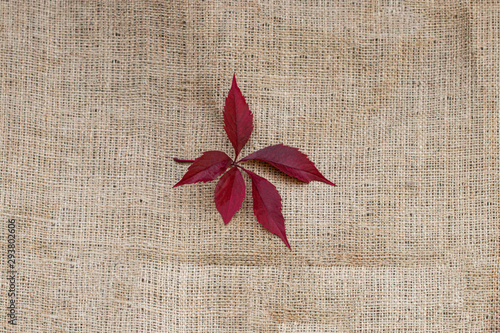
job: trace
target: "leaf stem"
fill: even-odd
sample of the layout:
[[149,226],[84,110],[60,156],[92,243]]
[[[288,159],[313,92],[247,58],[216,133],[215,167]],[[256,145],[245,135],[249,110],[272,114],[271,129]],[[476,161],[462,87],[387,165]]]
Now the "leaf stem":
[[174,161],[181,163],[192,163],[195,161],[193,160],[187,160],[175,158],[174,159],[173,157]]
[[246,172],[248,173],[248,170],[241,166],[235,163],[234,166],[241,169]]

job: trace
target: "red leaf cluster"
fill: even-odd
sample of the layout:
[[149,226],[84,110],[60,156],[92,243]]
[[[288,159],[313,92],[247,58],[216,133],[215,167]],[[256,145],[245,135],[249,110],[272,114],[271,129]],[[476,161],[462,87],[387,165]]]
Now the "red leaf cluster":
[[[280,144],[267,147],[257,151],[237,161],[238,155],[249,139],[253,130],[253,116],[237,84],[235,76],[233,76],[232,86],[226,99],[223,115],[224,119],[224,129],[235,151],[235,159],[231,159],[226,153],[219,151],[207,151],[195,160],[187,160],[173,159],[179,162],[187,162],[192,163],[183,177],[174,187],[192,183],[212,181],[223,174],[215,188],[215,204],[226,225],[241,207],[244,199],[246,190],[243,176],[239,168],[249,175],[252,183],[253,209],[259,223],[266,229],[280,237],[286,245],[290,248],[286,235],[280,195],[274,186],[266,179],[242,167],[239,163],[252,160],[258,160],[266,162],[290,176],[307,183],[311,181],[319,181],[336,186],[322,175],[308,157],[296,148]],[[229,167],[230,169],[224,174]]]

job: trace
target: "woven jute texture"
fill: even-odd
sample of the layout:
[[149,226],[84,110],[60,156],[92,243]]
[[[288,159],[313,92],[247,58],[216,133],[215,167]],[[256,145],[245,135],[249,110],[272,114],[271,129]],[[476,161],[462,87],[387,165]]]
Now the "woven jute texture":
[[[1,1],[0,6],[0,223],[2,331],[39,332],[500,332],[499,92],[500,88],[500,1],[421,0],[333,1]],[[216,181],[173,188],[189,165],[175,163],[172,158],[194,159],[208,149],[234,154],[223,128],[222,109],[234,73],[254,115],[254,132],[240,156],[279,142],[300,148],[337,187],[317,182],[301,183],[262,163],[249,163],[248,168],[269,179],[283,196],[283,212],[291,250],[258,223],[253,213],[249,178],[244,206],[226,227],[212,200]],[[7,235],[9,219],[15,219],[15,297],[17,326],[8,325]]]

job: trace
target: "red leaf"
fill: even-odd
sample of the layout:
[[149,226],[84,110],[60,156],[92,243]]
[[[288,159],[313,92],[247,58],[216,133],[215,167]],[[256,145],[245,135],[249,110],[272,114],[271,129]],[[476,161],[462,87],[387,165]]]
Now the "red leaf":
[[221,177],[215,189],[215,197],[214,197],[216,206],[222,217],[225,224],[228,224],[237,211],[241,208],[245,195],[245,183],[241,172],[235,167],[233,167]]
[[224,172],[232,162],[231,158],[221,151],[206,151],[190,165],[187,172],[179,182],[175,185],[173,187],[200,182],[205,182],[214,180]]
[[281,210],[282,207],[281,202],[281,197],[273,184],[272,184],[264,178],[248,170],[242,169],[251,177],[252,183],[253,209],[259,223],[263,225],[263,227],[281,238],[288,248],[291,248],[286,236],[284,220]]
[[262,149],[236,162],[238,155],[251,136],[253,129],[253,116],[237,84],[235,75],[233,76],[232,85],[226,100],[223,114],[225,131],[235,151],[235,157],[234,161],[225,153],[218,151],[208,151],[195,160],[173,158],[180,163],[192,163],[183,177],[174,187],[199,182],[205,182],[213,180],[225,172],[228,167],[232,167],[219,181],[215,189],[214,202],[226,225],[241,207],[246,191],[244,179],[238,167],[245,171],[251,177],[252,183],[253,209],[259,223],[266,229],[280,237],[289,249],[291,247],[286,236],[284,220],[282,213],[281,197],[275,187],[267,180],[240,166],[239,162],[254,160],[265,161],[288,175],[307,183],[311,181],[319,181],[336,186],[323,176],[308,157],[296,148],[279,144]]
[[245,100],[245,99],[237,85],[235,76],[233,76],[232,86],[226,99],[223,115],[224,117],[224,128],[231,143],[235,151],[235,160],[250,137],[253,130],[253,116]]
[[257,160],[266,162],[277,168],[292,177],[294,177],[304,182],[308,183],[311,181],[320,181],[334,186],[336,186],[322,175],[315,166],[313,162],[308,159],[307,155],[299,151],[299,149],[281,144],[270,146],[249,155],[240,161]]

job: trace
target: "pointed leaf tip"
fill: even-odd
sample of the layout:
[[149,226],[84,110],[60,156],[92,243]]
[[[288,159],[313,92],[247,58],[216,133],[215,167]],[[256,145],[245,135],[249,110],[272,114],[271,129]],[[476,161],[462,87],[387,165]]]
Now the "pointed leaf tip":
[[252,190],[254,214],[255,214],[259,223],[267,230],[281,238],[288,248],[291,249],[290,245],[287,239],[286,234],[284,220],[281,209],[282,209],[281,198],[275,186],[265,179],[250,171],[245,169],[242,169],[251,177],[252,183]]
[[223,152],[219,151],[206,151],[192,163],[188,168],[188,170],[181,180],[172,187],[174,188],[178,186],[200,182],[206,182],[214,180],[226,170],[232,162],[232,159]]
[[245,183],[241,172],[235,167],[233,167],[222,176],[215,189],[214,201],[218,210],[222,217],[225,224],[228,224],[232,218],[241,207],[245,196]]
[[225,101],[225,105],[223,114],[224,118],[224,128],[229,139],[235,151],[235,160],[250,137],[253,130],[253,116],[237,84],[236,78],[234,73],[233,77],[232,84],[227,97]]
[[240,162],[251,160],[258,160],[266,162],[287,174],[304,182],[308,183],[311,181],[319,181],[333,186],[337,186],[327,179],[321,174],[312,161],[310,161],[306,154],[300,152],[298,148],[287,146],[282,144],[278,144],[264,148],[253,153],[242,159]]

